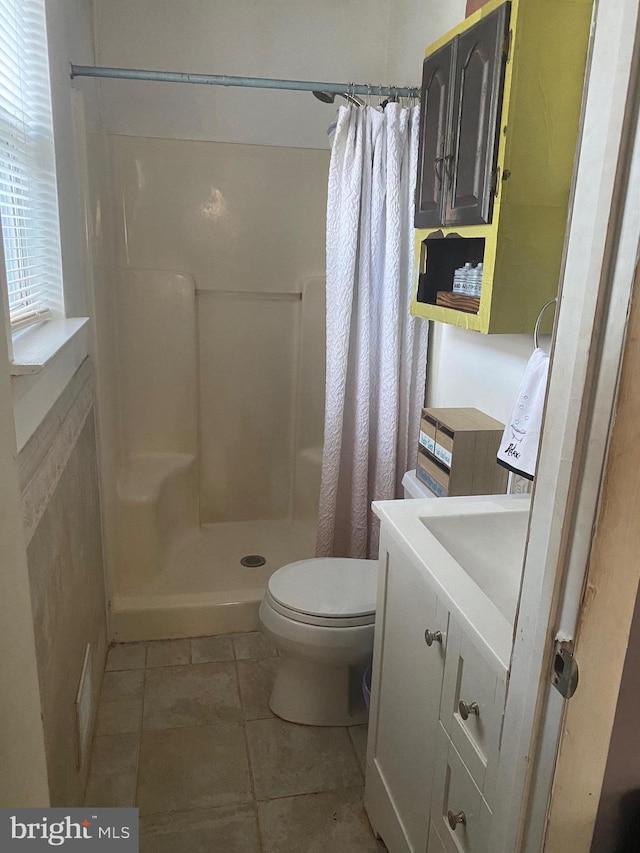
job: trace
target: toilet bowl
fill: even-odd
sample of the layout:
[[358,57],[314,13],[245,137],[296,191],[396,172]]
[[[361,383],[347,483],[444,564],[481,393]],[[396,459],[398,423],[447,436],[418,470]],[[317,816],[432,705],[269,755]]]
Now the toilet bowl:
[[[280,652],[280,661],[269,703],[271,710],[278,716],[291,722],[322,726],[354,725],[367,720],[362,693],[362,676],[372,657],[377,585],[377,561],[340,558],[313,558],[292,563],[282,567],[272,575],[260,607],[259,615],[262,628]],[[402,481],[405,499],[436,497],[418,478],[414,469],[406,473]]]
[[269,704],[275,715],[291,722],[322,726],[354,725],[365,721],[366,715],[361,689],[362,676],[372,657],[377,583],[377,561],[340,558],[314,558],[289,564],[277,570],[270,579],[259,612],[262,629],[279,650],[280,660]]

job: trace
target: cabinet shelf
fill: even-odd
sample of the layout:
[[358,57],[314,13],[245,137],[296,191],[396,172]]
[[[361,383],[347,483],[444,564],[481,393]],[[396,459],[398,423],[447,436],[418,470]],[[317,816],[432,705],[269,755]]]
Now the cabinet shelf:
[[[511,0],[501,103],[495,114],[499,117],[496,135],[497,147],[492,163],[478,163],[478,174],[493,174],[488,222],[416,229],[415,285],[412,315],[485,333],[532,333],[541,306],[558,292],[591,20],[592,0]],[[484,266],[481,295],[477,313],[437,304],[437,292],[451,290],[454,270],[468,260],[475,264],[481,259]],[[492,0],[429,48],[426,57],[447,56],[446,47],[469,32],[505,4],[499,0]],[[428,188],[430,179],[424,175],[431,158],[436,175],[430,185],[436,186],[444,168],[438,143],[424,139],[419,181]],[[428,211],[431,195],[421,201],[418,185],[418,207]]]
[[[452,234],[447,238],[439,236],[441,232],[434,232],[429,239],[424,241],[421,246],[421,260],[416,299],[418,303],[434,306],[443,301],[439,294],[448,292],[453,298],[459,294],[452,294],[454,271],[470,261],[474,266],[484,260],[485,248],[485,237],[462,237]],[[479,301],[471,300],[476,304],[474,309],[470,311],[468,307],[464,309],[466,313],[479,314]],[[461,304],[468,305],[468,297],[462,297]],[[456,311],[455,305],[446,306]]]

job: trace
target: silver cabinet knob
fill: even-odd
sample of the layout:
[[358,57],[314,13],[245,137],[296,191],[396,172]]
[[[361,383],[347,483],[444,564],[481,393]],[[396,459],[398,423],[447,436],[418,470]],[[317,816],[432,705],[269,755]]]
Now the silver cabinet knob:
[[463,811],[457,813],[453,813],[450,809],[447,813],[447,818],[450,828],[455,831],[458,825],[466,825],[466,817]]
[[427,646],[431,647],[434,642],[442,644],[443,640],[443,636],[441,631],[431,632],[428,628],[425,632],[424,636]]
[[468,704],[461,700],[458,706],[459,715],[463,720],[467,720],[471,714],[478,716],[480,716],[480,712],[479,705],[475,702]]

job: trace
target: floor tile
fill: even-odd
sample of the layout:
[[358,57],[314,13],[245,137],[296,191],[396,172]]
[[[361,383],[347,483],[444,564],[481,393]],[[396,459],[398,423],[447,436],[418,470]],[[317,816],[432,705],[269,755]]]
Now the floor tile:
[[268,704],[277,668],[280,660],[274,656],[257,660],[241,660],[237,662],[239,685],[244,718],[248,720],[267,718],[274,716],[270,709]]
[[263,633],[259,632],[253,632],[249,633],[232,635],[236,659],[252,659],[268,657],[277,655],[277,650]]
[[367,743],[368,727],[365,723],[364,725],[352,726],[348,727],[348,732],[354,746],[360,767],[364,775],[366,768],[366,761]]
[[130,670],[144,669],[146,660],[146,648],[144,644],[134,643],[129,644],[121,644],[113,646],[108,653],[105,671]]
[[237,683],[235,662],[221,662],[155,669],[147,672],[145,691],[143,725],[144,730],[184,727],[207,724],[219,721],[238,721],[243,719]]
[[100,701],[104,703],[113,701],[139,699],[143,694],[143,690],[145,674],[143,670],[131,670],[127,671],[122,671],[106,672],[104,675]]
[[242,725],[237,723],[220,723],[210,726],[143,732],[139,766],[138,803],[141,814],[162,814],[166,812],[206,809],[218,806],[251,802],[252,794]]
[[362,802],[361,787],[273,800],[257,804],[264,853],[348,853],[374,853],[385,850],[384,846],[375,839],[370,828]]
[[229,636],[214,636],[208,637],[194,638],[191,642],[191,659],[194,664],[208,662],[234,660],[233,640]]
[[129,734],[116,734],[97,737],[94,739],[91,766],[91,775],[105,775],[135,773],[136,772],[140,735],[128,733]]
[[178,640],[156,641],[147,643],[147,668],[174,666],[188,664],[191,662],[191,641],[187,639],[182,639]]
[[246,726],[256,797],[262,799],[329,790],[337,788],[361,785],[362,779],[354,751],[345,728],[300,726],[275,719],[247,721]]
[[136,783],[136,773],[101,775],[91,775],[88,781],[84,804],[86,806],[110,808],[121,807],[134,807],[135,803]]
[[207,853],[217,851],[221,853],[259,853],[260,849],[256,819],[252,805],[236,805],[213,809],[147,817],[141,819],[141,853]]
[[137,732],[141,729],[142,706],[142,698],[132,700],[123,700],[111,702],[104,702],[99,705],[98,709],[96,727],[96,735],[100,736],[105,735]]

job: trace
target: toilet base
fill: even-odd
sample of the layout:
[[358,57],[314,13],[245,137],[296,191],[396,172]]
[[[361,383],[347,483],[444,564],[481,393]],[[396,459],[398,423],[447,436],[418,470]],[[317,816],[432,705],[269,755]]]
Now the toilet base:
[[367,712],[362,695],[362,677],[366,664],[353,666],[320,664],[308,659],[302,659],[281,654],[280,661],[269,703],[271,710],[279,717],[290,722],[306,725],[321,726],[349,726],[367,722]]

